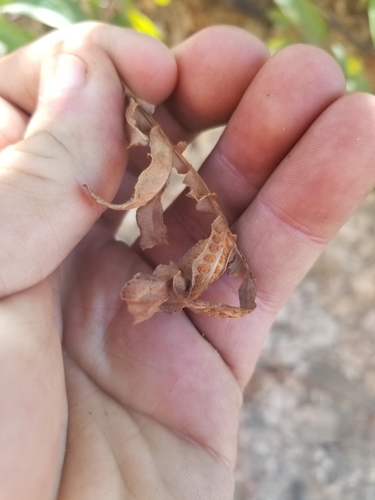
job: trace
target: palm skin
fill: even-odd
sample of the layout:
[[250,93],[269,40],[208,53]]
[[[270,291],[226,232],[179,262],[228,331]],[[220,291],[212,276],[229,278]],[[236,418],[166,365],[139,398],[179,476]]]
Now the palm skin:
[[[73,498],[77,487],[84,484],[89,491],[87,498],[111,493],[110,498],[126,498],[125,492],[137,498],[201,498],[230,498],[233,486],[232,470],[235,456],[236,424],[242,394],[231,372],[211,345],[205,341],[185,315],[166,317],[161,315],[134,327],[131,318],[118,295],[124,280],[131,278],[133,270],[143,268],[139,257],[119,242],[115,242],[104,228],[94,237],[100,248],[84,251],[77,263],[77,281],[67,293],[64,345],[67,354],[65,364],[71,425],[68,434],[68,445],[63,480],[63,492],[67,491],[66,498]],[[86,463],[82,476],[68,473],[82,467]],[[98,446],[102,452],[95,457]]]
[[[2,172],[0,219],[4,243],[0,252],[0,327],[3,350],[0,377],[0,394],[8,404],[1,418],[0,449],[10,449],[0,457],[1,498],[58,499],[229,499],[233,497],[237,426],[242,390],[249,379],[273,317],[342,223],[346,220],[374,184],[374,171],[368,168],[375,154],[372,136],[375,123],[374,98],[366,95],[344,96],[344,80],[332,58],[317,48],[294,46],[269,59],[263,45],[252,36],[233,27],[209,28],[180,46],[171,54],[159,43],[123,29],[86,24],[74,28],[72,34],[55,34],[0,62],[0,89],[2,112],[8,116],[7,127],[0,125]],[[128,153],[123,134],[123,99],[121,79],[141,98],[161,105],[156,116],[175,143],[217,123],[229,122],[218,145],[202,167],[202,176],[218,197],[257,278],[259,291],[255,313],[232,321],[185,313],[171,316],[160,314],[136,326],[118,294],[124,283],[136,273],[177,258],[204,234],[202,219],[190,201],[181,197],[166,214],[171,245],[142,253],[115,240],[120,214],[103,210],[81,189],[84,182],[106,199],[130,197],[130,180],[144,160],[134,155],[124,176]],[[38,105],[40,63],[56,52],[75,54],[86,63],[88,83],[78,90],[69,88],[61,94],[51,85]],[[236,291],[225,278],[218,288],[223,301],[234,302]],[[19,72],[21,79],[9,85],[9,76]]]

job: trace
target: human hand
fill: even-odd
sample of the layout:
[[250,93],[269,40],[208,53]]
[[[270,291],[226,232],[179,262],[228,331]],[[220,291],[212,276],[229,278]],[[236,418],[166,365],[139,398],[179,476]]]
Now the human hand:
[[[71,28],[68,35],[58,32],[0,60],[0,220],[2,239],[0,250],[0,323],[1,347],[0,392],[3,403],[0,419],[0,499],[63,499],[229,499],[233,496],[237,425],[242,391],[249,379],[274,316],[334,234],[374,185],[374,97],[362,94],[344,96],[345,81],[335,62],[320,49],[302,45],[289,47],[268,60],[264,46],[247,32],[231,27],[211,27],[175,48],[176,61],[160,43],[129,30],[88,23]],[[120,216],[94,203],[82,186],[85,182],[106,199],[127,199],[142,157],[134,155],[124,176],[127,154],[123,133],[123,80],[138,97],[160,105],[156,117],[175,142],[225,121],[228,128],[200,171],[236,232],[258,284],[257,309],[248,317],[227,320],[185,313],[170,316],[159,314],[135,327],[118,293],[124,283],[137,272],[178,257],[202,235],[202,219],[192,202],[182,197],[165,213],[171,244],[141,253],[115,240]],[[86,68],[69,79],[67,71],[71,56],[63,57],[62,83],[51,75],[58,53],[78,55]],[[236,293],[224,279],[219,285],[221,298],[233,303]],[[42,99],[38,100],[40,72]]]

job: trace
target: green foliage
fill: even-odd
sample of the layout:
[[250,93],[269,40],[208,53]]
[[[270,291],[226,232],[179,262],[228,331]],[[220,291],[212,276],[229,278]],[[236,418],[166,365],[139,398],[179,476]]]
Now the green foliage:
[[47,26],[54,28],[62,28],[70,24],[88,19],[77,3],[69,0],[24,0],[20,1],[0,0],[0,13],[5,14],[18,16],[21,15],[29,17]]
[[[302,41],[316,45],[330,51],[340,65],[346,78],[348,91],[373,91],[366,75],[363,60],[360,55],[350,55],[342,44],[331,40],[329,25],[324,15],[314,3],[309,0],[274,0],[275,8],[270,10],[268,16],[274,28],[275,34],[267,41],[271,54],[288,45]],[[372,38],[375,45],[375,0],[358,0],[368,7],[369,26]]]
[[369,27],[373,45],[375,46],[375,0],[366,0],[366,3],[368,3],[368,9]]
[[[149,18],[136,9],[132,0],[119,0],[109,8],[103,7],[103,0],[89,0],[85,2],[81,2],[74,0],[0,0],[0,55],[15,49],[34,39],[33,34],[18,27],[11,19],[23,16],[31,18],[48,27],[58,29],[79,22],[87,20],[97,20],[134,28],[140,31],[155,37],[161,38],[160,30]],[[167,5],[171,0],[153,0],[160,5]]]
[[289,21],[293,25],[303,34],[306,41],[312,44],[321,45],[326,41],[328,30],[328,25],[318,9],[313,3],[308,0],[274,0],[275,5],[279,8],[285,19]]
[[27,31],[20,28],[16,26],[12,23],[0,16],[0,55],[8,51],[14,50],[25,44],[29,42],[33,39],[33,35]]
[[345,76],[347,88],[348,92],[355,91],[373,92],[371,86],[366,76],[362,59],[357,56],[349,56],[344,46],[340,43],[337,42],[331,45],[331,50],[336,60],[339,64]]
[[[0,56],[4,53],[11,51],[29,42],[34,38],[33,34],[9,20],[22,16],[31,18],[51,28],[62,28],[74,23],[86,20],[97,20],[134,28],[157,38],[161,38],[160,30],[149,18],[136,9],[133,0],[112,0],[105,6],[103,0],[0,0]],[[359,55],[350,54],[342,44],[332,39],[330,26],[324,14],[312,0],[274,0],[275,7],[268,12],[268,17],[273,27],[274,34],[267,42],[272,54],[288,45],[302,41],[322,47],[331,52],[340,65],[346,77],[348,90],[352,91],[356,90],[371,91],[371,86],[365,72],[363,60]],[[375,0],[357,0],[360,4],[367,8],[370,34],[375,47]],[[167,6],[172,0],[153,0],[158,6]]]

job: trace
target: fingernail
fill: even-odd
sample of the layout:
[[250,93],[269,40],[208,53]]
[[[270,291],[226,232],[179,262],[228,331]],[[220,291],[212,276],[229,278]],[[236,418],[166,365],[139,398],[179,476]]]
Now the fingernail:
[[61,54],[46,62],[42,68],[40,98],[43,99],[57,97],[66,91],[83,86],[86,80],[86,66],[82,60],[71,54]]

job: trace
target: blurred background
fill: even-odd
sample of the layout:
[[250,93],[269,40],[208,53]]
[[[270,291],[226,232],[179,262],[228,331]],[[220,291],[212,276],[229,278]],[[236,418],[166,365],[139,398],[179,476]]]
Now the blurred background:
[[375,37],[375,0],[318,0],[314,2],[307,0],[19,0],[0,0],[0,55],[13,50],[39,36],[52,28],[62,28],[72,23],[93,19],[133,28],[161,39],[169,46],[173,46],[197,31],[209,25],[220,24],[233,24],[250,31],[265,41],[272,53],[289,44],[301,41],[318,45],[331,52],[341,66],[347,78],[349,91],[360,90],[370,91],[375,86],[375,68],[372,56]]
[[[375,324],[375,193],[372,193],[327,249],[278,316],[270,334],[253,379],[245,391],[240,427],[235,500],[375,500]],[[88,19],[95,19],[133,28],[159,38],[171,47],[206,26],[216,24],[233,24],[250,31],[261,38],[273,53],[291,43],[305,42],[320,46],[330,52],[340,65],[346,77],[348,91],[374,92],[375,86],[375,0],[185,0],[0,0],[0,57],[50,30]],[[198,167],[214,145],[221,133],[220,129],[204,133],[188,150],[189,160]],[[120,235],[129,241],[135,238],[134,218],[130,215],[124,224]],[[178,192],[173,183],[167,204]]]

